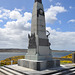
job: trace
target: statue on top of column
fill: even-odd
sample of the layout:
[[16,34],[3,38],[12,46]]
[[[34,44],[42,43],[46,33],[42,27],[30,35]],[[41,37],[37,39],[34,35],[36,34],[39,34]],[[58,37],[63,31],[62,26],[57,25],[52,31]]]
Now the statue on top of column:
[[42,2],[42,0],[35,0],[35,2],[43,3]]

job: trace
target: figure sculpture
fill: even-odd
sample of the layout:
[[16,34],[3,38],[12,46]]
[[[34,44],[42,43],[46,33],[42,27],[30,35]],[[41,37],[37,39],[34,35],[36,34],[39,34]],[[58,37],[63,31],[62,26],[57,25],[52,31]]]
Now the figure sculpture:
[[49,38],[50,33],[47,29],[46,32],[48,32],[47,38],[48,36]]
[[29,48],[36,48],[36,44],[35,37],[35,33],[33,34],[31,34],[31,37],[28,33],[29,43]]

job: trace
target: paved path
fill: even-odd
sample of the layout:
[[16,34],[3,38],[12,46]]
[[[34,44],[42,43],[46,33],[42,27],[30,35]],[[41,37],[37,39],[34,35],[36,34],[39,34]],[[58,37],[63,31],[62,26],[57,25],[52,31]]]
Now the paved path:
[[61,65],[60,67],[48,69],[47,70],[39,71],[34,70],[23,67],[17,65],[13,65],[5,66],[1,67],[0,70],[0,72],[1,70],[0,75],[74,75],[75,73],[75,64],[74,63],[72,64]]

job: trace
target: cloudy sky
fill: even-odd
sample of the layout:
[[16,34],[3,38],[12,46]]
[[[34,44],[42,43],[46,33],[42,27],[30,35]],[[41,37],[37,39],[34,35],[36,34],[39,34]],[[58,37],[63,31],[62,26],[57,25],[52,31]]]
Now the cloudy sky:
[[[30,33],[31,25],[32,12],[34,1],[35,0],[0,0],[0,48],[20,48],[27,49],[28,45],[28,33]],[[51,49],[56,50],[75,50],[75,0],[43,0],[44,10],[45,10],[46,24],[46,29],[50,31],[51,35],[50,35],[49,39],[52,45],[51,44]]]

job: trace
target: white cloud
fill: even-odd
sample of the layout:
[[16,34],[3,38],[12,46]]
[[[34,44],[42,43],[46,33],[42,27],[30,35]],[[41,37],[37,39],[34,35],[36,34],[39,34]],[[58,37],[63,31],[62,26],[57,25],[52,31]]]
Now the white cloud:
[[72,9],[72,6],[69,6],[70,9]]
[[57,6],[62,4],[59,2],[56,3]]
[[[11,18],[11,20],[14,19],[16,19],[16,21],[12,21],[8,21],[4,26],[6,27],[2,29],[1,27],[0,30],[0,48],[28,48],[28,33],[30,33],[30,29],[31,23],[28,21],[31,21],[31,17],[32,17],[31,13],[27,12],[26,12],[22,15],[20,12],[20,10],[15,10],[15,9],[13,10],[8,13],[9,15],[6,17],[10,18],[10,14],[12,12],[14,13],[11,14],[15,13],[12,11],[18,11],[16,12],[19,13],[19,16],[16,16],[16,18],[12,17],[16,15],[13,15]],[[51,44],[51,49],[59,49],[60,51],[60,49],[64,50],[62,49],[71,50],[69,49],[74,50],[75,48],[75,32],[59,32],[54,29],[52,29],[49,27],[47,27],[47,30],[49,30],[51,34],[51,36],[49,38],[52,45]],[[51,18],[54,18],[52,17],[56,18],[55,21],[57,20],[56,16],[59,12],[60,13],[67,11],[63,8],[65,7],[57,6],[53,6],[47,10],[46,13],[46,19],[48,18],[47,13],[48,13],[50,18],[48,19],[51,19],[47,22],[53,23],[49,21],[53,20],[51,21],[55,20]],[[50,15],[51,13],[52,15],[52,16]],[[59,30],[59,29],[60,28],[56,29]]]
[[54,0],[49,0],[51,2]]
[[60,25],[62,23],[60,19],[59,22]]
[[75,50],[75,32],[59,32],[53,29],[53,30],[49,27],[47,27],[47,30],[50,31],[51,35],[49,37],[50,41],[52,45],[51,44],[51,49],[54,49],[59,50],[57,49],[62,50],[60,49],[65,50]]
[[12,19],[17,19],[21,17],[22,15],[19,13],[23,10],[21,9],[19,9],[15,8],[15,9],[11,11],[7,9],[3,9],[5,8],[0,7],[0,11],[1,15],[0,13],[0,18],[5,19],[11,18]]
[[0,48],[27,48],[28,43],[27,45],[28,41],[27,36],[29,32],[30,34],[30,31],[20,30],[14,29],[16,30],[11,29],[13,30],[9,29],[5,28],[7,29],[0,29]]
[[61,28],[57,28],[57,31],[61,30],[59,29]]
[[0,9],[0,13],[1,11],[0,18],[5,19],[7,19],[9,17],[10,11],[10,10],[2,8],[1,6]]
[[18,29],[23,30],[30,30],[30,26],[31,24],[27,21],[31,20],[32,14],[28,12],[25,12],[23,17],[21,13],[20,14],[20,9],[15,9],[11,11],[10,10],[9,17],[11,20],[13,19],[13,20],[17,19],[15,20],[17,21],[9,21],[4,25],[5,27],[11,29],[15,29],[13,30],[17,29],[20,30]]
[[67,11],[64,7],[60,6],[55,6],[51,5],[49,9],[48,7],[48,11],[47,9],[45,14],[46,16],[46,22],[49,23],[53,24],[57,19],[57,14],[62,13]]
[[[20,12],[22,11],[20,9],[16,9],[16,8],[13,10],[9,12],[8,11],[8,10],[3,8],[4,9],[0,9],[5,12],[2,13],[2,16],[1,18],[4,18],[5,17],[9,19],[11,18],[11,21],[8,20],[6,24],[4,26],[6,27],[2,29],[1,27],[0,30],[0,48],[27,48],[28,43],[27,45],[28,41],[26,40],[28,40],[27,36],[29,32],[30,34],[30,29],[31,23],[28,22],[31,20],[32,14],[28,12],[25,12],[22,17],[22,14]],[[8,12],[8,15],[6,16],[4,15],[3,17],[3,14],[6,14]],[[15,20],[16,18],[16,22]]]
[[14,10],[10,12],[10,16],[8,16],[12,19],[19,19],[23,16],[17,11]]
[[1,14],[1,9],[0,12]]
[[21,9],[14,8],[16,9],[13,10],[18,11],[19,11],[19,12],[23,10]]
[[75,21],[75,19],[72,19],[68,21],[68,23],[72,22],[73,24]]
[[0,22],[3,22],[3,20],[0,20]]

